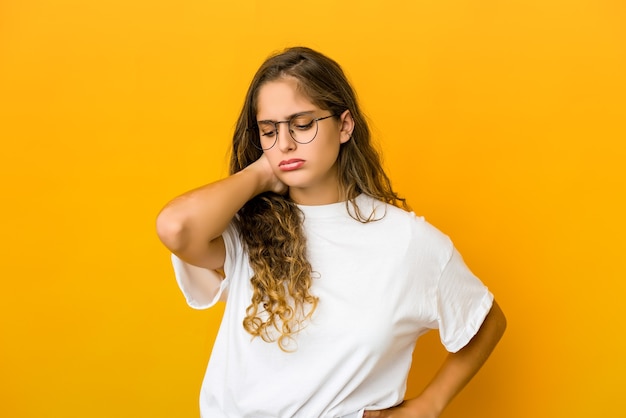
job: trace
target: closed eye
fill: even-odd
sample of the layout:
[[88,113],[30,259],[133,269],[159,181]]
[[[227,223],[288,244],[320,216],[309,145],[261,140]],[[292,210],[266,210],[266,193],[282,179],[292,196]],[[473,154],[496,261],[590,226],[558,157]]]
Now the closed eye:
[[273,123],[265,122],[261,122],[258,124],[259,132],[261,137],[266,137],[271,138],[275,136],[276,134],[276,127]]
[[298,124],[294,123],[293,126],[293,128],[300,130],[307,130],[312,128],[314,122],[312,119],[310,122],[302,124]]
[[295,130],[304,131],[308,130],[312,128],[315,122],[314,118],[310,115],[299,115],[290,120],[290,129]]

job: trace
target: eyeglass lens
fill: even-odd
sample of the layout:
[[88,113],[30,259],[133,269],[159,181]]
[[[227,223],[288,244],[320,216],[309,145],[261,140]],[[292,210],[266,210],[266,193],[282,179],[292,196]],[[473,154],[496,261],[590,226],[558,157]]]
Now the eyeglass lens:
[[265,150],[272,148],[277,141],[279,129],[278,125],[283,123],[288,125],[288,130],[293,140],[298,143],[302,144],[306,144],[314,140],[318,131],[318,121],[312,114],[296,115],[287,121],[274,122],[270,121],[264,121],[258,122],[260,144],[262,149]]

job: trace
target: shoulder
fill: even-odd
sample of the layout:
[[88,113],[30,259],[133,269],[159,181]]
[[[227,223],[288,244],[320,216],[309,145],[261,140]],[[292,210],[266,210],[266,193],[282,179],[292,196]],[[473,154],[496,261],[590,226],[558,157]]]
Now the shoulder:
[[393,233],[397,241],[405,242],[405,245],[418,246],[423,250],[427,250],[438,254],[438,258],[446,259],[452,254],[453,248],[453,244],[449,236],[427,221],[424,216],[417,215],[415,212],[406,210],[380,201],[368,196],[364,197],[360,196],[358,202],[360,210],[366,214],[370,213],[374,213],[374,224],[379,224],[380,228]]
[[384,223],[393,223],[408,227],[414,232],[419,232],[424,237],[443,242],[449,242],[449,237],[433,225],[426,220],[424,216],[417,215],[416,213],[378,200],[369,196],[361,195],[356,201],[362,214],[370,217],[375,221],[381,221]]

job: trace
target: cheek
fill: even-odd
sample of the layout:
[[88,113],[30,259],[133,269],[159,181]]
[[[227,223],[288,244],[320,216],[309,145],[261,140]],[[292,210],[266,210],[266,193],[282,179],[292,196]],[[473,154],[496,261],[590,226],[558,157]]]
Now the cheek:
[[340,145],[338,141],[332,141],[325,143],[318,152],[321,158],[325,160],[334,162],[337,158],[339,153]]

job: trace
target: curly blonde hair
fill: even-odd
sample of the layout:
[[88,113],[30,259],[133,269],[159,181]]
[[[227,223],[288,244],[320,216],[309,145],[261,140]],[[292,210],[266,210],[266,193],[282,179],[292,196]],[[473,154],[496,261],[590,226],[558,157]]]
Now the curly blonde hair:
[[[407,208],[406,202],[393,191],[390,181],[383,169],[379,154],[373,146],[368,125],[358,105],[355,93],[341,68],[335,61],[309,48],[295,47],[269,57],[261,66],[251,82],[235,129],[230,167],[231,174],[238,172],[257,160],[262,154],[258,147],[259,137],[256,127],[257,97],[260,87],[266,83],[288,77],[296,79],[300,90],[318,107],[338,116],[348,109],[355,123],[351,140],[341,145],[336,165],[341,190],[346,198],[346,205],[350,213],[358,222],[369,222],[374,220],[360,213],[354,199],[360,194],[365,194],[396,206]],[[289,197],[268,192],[259,195],[247,202],[236,215],[235,222],[246,248],[254,274],[251,280],[253,295],[242,324],[247,332],[268,342],[276,341],[282,350],[287,351],[295,336],[312,316],[318,304],[318,298],[310,292],[314,272],[306,256],[306,239],[302,228],[303,214]]]

